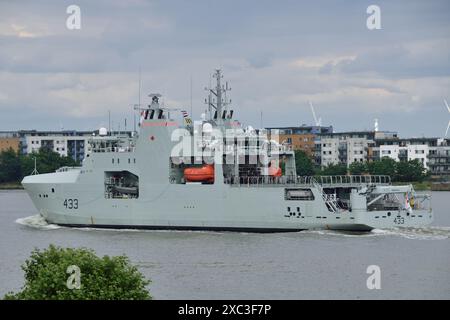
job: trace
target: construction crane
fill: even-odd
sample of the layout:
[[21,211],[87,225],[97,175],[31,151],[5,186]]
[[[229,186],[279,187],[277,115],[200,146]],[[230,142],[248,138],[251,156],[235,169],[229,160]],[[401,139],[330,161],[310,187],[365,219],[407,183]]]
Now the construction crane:
[[314,108],[314,107],[311,101],[309,101],[309,103],[312,113],[315,123],[316,126],[321,126],[322,124],[322,119],[320,117],[318,118],[317,119],[316,114]]

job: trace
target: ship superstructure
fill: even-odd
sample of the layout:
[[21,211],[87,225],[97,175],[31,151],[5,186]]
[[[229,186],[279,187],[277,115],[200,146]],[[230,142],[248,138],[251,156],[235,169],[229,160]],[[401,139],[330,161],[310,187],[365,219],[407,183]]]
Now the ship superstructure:
[[145,108],[138,107],[141,117],[138,133],[131,137],[103,135],[92,137],[87,154],[81,167],[60,169],[54,173],[26,176],[22,183],[42,216],[50,223],[73,226],[128,228],[212,230],[253,231],[261,232],[294,231],[320,228],[350,230],[370,230],[374,228],[417,227],[429,224],[433,219],[429,196],[416,193],[411,185],[393,186],[388,176],[353,176],[301,177],[296,174],[295,155],[289,146],[278,141],[276,132],[243,127],[235,118],[235,113],[227,96],[228,84],[222,84],[220,70],[215,71],[216,86],[208,89],[207,109],[201,121],[193,122],[186,116],[181,123],[171,117],[177,110],[162,107],[159,94],[151,94],[151,103]]

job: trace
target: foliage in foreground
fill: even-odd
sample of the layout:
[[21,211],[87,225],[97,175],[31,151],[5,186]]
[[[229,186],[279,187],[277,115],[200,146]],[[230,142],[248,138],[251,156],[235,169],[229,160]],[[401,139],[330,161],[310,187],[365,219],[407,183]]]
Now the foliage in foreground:
[[[82,248],[78,249],[70,248],[62,248],[51,245],[46,249],[42,250],[36,249],[32,252],[30,258],[21,266],[25,273],[25,285],[20,292],[7,294],[4,299],[47,300],[105,300],[109,299],[118,300],[137,300],[152,299],[146,287],[151,282],[146,280],[136,267],[131,265],[129,259],[125,256],[110,257],[106,256],[100,258],[96,256],[93,250]],[[68,266],[76,265],[81,272],[79,284],[80,288],[69,289],[67,283],[72,273],[67,273]]]

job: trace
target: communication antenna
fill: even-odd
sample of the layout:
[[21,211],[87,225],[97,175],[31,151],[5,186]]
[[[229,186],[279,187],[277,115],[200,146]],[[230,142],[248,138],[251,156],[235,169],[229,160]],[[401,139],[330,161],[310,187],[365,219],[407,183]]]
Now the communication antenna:
[[138,92],[138,104],[140,107],[141,103],[141,68],[139,68],[139,77]]
[[108,132],[111,132],[111,112],[112,111],[108,110],[108,121],[109,123]]
[[[450,119],[445,133],[444,139],[445,137],[446,139],[450,126]],[[446,106],[449,113],[450,113],[450,108],[445,98],[444,101],[444,102]]]
[[192,74],[190,77],[190,112],[192,118],[193,116],[193,110],[192,95]]
[[39,174],[37,168],[36,157],[34,157],[34,169],[31,174],[31,175],[35,175]]
[[263,112],[261,109],[260,114],[260,129],[263,129]]
[[320,127],[322,124],[322,119],[319,117],[318,119],[316,116],[315,110],[313,105],[311,101],[309,101],[309,103],[311,110],[315,123],[315,125]]

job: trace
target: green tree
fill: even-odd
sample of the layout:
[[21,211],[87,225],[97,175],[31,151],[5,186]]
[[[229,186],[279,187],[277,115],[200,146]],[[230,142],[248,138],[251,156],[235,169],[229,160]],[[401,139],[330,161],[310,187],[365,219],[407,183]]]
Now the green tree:
[[302,150],[296,150],[295,153],[296,171],[298,176],[309,176],[314,175],[314,166],[311,158]]
[[422,182],[426,175],[425,169],[422,163],[418,159],[408,161],[404,161],[397,163],[397,170],[395,180],[405,182],[418,181]]
[[24,176],[31,174],[34,168],[34,160],[36,157],[36,163],[37,169],[39,173],[48,173],[53,172],[57,169],[66,166],[75,166],[80,165],[70,157],[61,157],[58,153],[53,151],[46,148],[42,148],[37,152],[36,152],[22,156],[20,162],[22,174]]
[[11,148],[7,150],[0,153],[0,183],[9,182],[13,182],[18,181],[21,177],[21,169],[18,156],[16,152]]
[[[152,299],[146,287],[151,282],[146,280],[136,267],[131,265],[129,260],[126,256],[106,257],[98,258],[92,250],[83,248],[79,249],[58,247],[51,245],[46,249],[42,250],[36,249],[31,253],[31,257],[23,264],[22,268],[25,273],[25,284],[20,292],[7,294],[4,299],[37,300],[137,300]],[[68,266],[76,266],[80,269],[79,289],[68,286],[69,278],[74,275],[68,272]]]
[[390,178],[395,178],[396,172],[396,168],[397,164],[395,160],[391,158],[387,157],[383,157],[381,160],[373,161],[374,162],[369,162],[367,166],[368,170],[371,175],[387,175],[392,177]]
[[344,164],[329,164],[329,165],[321,169],[318,173],[318,175],[326,176],[337,175],[346,175],[347,173],[347,166]]
[[351,175],[361,175],[367,172],[367,164],[364,162],[352,162],[349,167],[349,171]]

